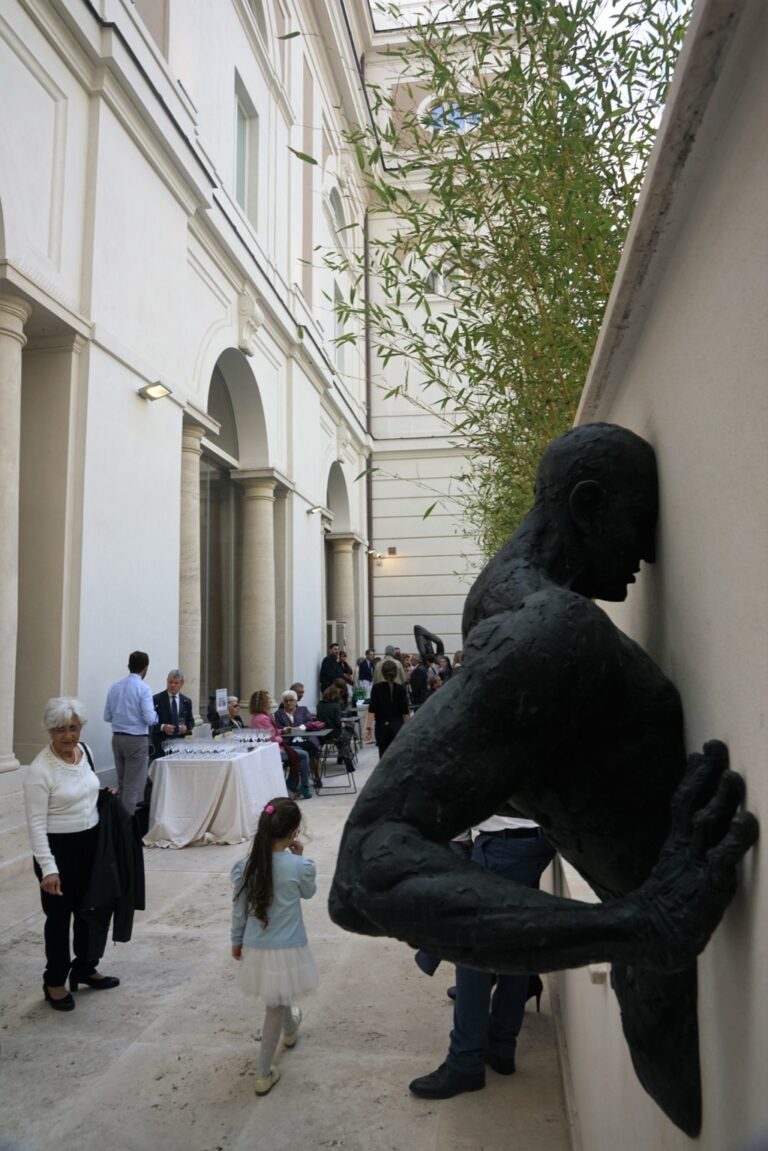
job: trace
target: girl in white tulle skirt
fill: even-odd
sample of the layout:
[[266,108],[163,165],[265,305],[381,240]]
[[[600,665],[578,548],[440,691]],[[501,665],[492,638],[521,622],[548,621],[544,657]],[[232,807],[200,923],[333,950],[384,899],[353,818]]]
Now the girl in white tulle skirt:
[[255,1089],[257,1094],[266,1094],[279,1079],[279,1070],[271,1064],[281,1035],[286,1048],[295,1045],[301,1018],[301,1011],[294,1006],[295,1000],[317,989],[319,979],[315,962],[307,943],[300,901],[314,895],[316,887],[316,870],[314,862],[303,858],[303,845],[298,838],[301,827],[301,813],[297,804],[290,799],[279,797],[270,801],[262,811],[250,855],[234,865],[231,874],[234,889],[231,932],[232,956],[240,962],[240,984],[245,994],[263,1000],[265,1010]]

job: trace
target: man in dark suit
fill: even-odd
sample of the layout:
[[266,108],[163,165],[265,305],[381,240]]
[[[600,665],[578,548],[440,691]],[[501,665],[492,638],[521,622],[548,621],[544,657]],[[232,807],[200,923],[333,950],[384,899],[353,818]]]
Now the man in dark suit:
[[168,673],[166,690],[154,696],[153,701],[159,722],[152,728],[152,738],[155,758],[163,755],[162,744],[164,739],[182,737],[191,732],[194,726],[194,717],[191,699],[180,692],[184,682],[183,673],[178,669],[173,669]]
[[373,649],[367,649],[364,657],[357,661],[357,675],[358,685],[364,689],[367,699],[369,695],[373,684],[374,672],[375,667],[374,662],[375,653]]

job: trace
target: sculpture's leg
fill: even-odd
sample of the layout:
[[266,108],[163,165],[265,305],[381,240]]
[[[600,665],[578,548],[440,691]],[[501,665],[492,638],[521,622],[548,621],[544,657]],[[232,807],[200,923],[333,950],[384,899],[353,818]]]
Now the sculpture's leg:
[[701,1125],[701,1094],[697,1010],[697,972],[695,963],[682,972],[666,975],[638,966],[613,965],[612,984],[620,1005],[623,1029],[636,1073],[643,1087],[670,1119],[690,1137],[698,1136]]

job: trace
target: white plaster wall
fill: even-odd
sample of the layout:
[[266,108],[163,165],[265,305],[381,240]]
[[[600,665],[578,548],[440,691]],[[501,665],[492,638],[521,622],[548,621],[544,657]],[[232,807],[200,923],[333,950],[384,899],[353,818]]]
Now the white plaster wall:
[[[378,468],[373,477],[373,547],[384,556],[380,564],[374,563],[374,625],[376,649],[382,651],[386,644],[398,645],[405,651],[415,651],[413,625],[422,624],[441,637],[449,654],[461,648],[461,618],[465,596],[482,563],[475,542],[467,536],[457,496],[462,492],[457,478],[464,465],[460,452],[423,445],[421,451],[376,453],[373,465]],[[437,505],[425,520],[424,513],[436,501]],[[388,556],[389,547],[397,548],[397,556]]]
[[183,277],[186,269],[187,221],[184,210],[136,147],[109,108],[102,104],[99,117],[91,312],[98,338],[102,328],[133,354],[139,354],[161,377],[175,381],[181,346],[181,311]]
[[[602,399],[585,404],[590,416],[629,426],[652,441],[659,459],[661,502],[658,563],[641,576],[626,605],[610,611],[622,627],[645,645],[682,691],[689,750],[716,736],[729,744],[732,764],[746,779],[749,806],[767,827],[768,612],[764,587],[768,560],[768,519],[764,497],[768,488],[768,325],[766,283],[768,260],[768,156],[763,145],[768,107],[768,10],[760,3],[747,5],[683,177],[679,178],[658,253],[646,282],[633,299],[629,332],[616,354]],[[740,891],[699,964],[699,1005],[705,1126],[695,1146],[703,1151],[737,1151],[768,1127],[765,1067],[768,1060],[768,1001],[763,993],[768,947],[768,918],[763,897],[762,850],[759,846],[744,866]],[[561,977],[565,1024],[576,1103],[585,1151],[605,1151],[620,1144],[627,1151],[678,1151],[695,1145],[670,1125],[637,1085],[620,1037],[617,1007],[576,971]]]
[[81,282],[86,221],[84,215],[88,121],[88,99],[69,68],[18,5],[5,3],[0,11],[0,193],[6,244],[5,256],[28,275],[40,279],[57,298],[77,311],[81,306]]
[[95,747],[99,764],[109,761],[109,729],[101,719],[108,684],[124,675],[130,650],[146,650],[151,657],[147,680],[156,692],[162,689],[167,671],[178,663],[178,599],[181,429],[180,412],[170,403],[149,404],[136,395],[137,380],[127,368],[94,348],[90,354],[83,524],[79,691],[91,714],[87,737]]

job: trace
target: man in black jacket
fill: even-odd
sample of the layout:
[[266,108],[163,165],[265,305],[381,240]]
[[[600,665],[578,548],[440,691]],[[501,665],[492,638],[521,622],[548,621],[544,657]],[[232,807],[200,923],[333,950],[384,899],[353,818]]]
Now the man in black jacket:
[[152,737],[154,757],[163,756],[162,743],[164,739],[183,737],[194,728],[194,715],[191,699],[180,692],[184,682],[184,675],[178,668],[170,670],[167,677],[167,689],[153,696],[153,701],[158,718],[158,723],[152,727]]
[[337,679],[345,679],[345,671],[340,659],[340,645],[335,642],[329,646],[328,654],[322,661],[320,671],[320,688],[321,694]]

